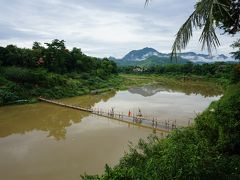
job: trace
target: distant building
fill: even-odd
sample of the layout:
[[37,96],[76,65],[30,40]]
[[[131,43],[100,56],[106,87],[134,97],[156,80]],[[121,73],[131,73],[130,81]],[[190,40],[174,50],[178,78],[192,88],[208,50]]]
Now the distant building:
[[137,67],[133,69],[133,72],[143,72],[144,70],[144,69],[140,67]]

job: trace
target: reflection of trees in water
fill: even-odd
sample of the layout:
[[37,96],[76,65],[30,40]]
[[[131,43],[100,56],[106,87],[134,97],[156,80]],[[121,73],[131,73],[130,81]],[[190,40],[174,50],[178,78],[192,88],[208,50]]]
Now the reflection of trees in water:
[[173,91],[176,91],[185,93],[187,95],[194,94],[198,95],[199,94],[205,97],[209,97],[221,95],[223,93],[222,89],[218,86],[214,84],[210,83],[205,83],[197,82],[195,83],[191,81],[186,81],[188,82],[184,82],[176,84],[167,84],[169,85],[165,86]]
[[52,113],[50,108],[50,112],[51,116],[45,116],[42,118],[41,118],[43,123],[42,124],[38,124],[38,130],[45,131],[49,133],[47,137],[53,137],[57,140],[65,139],[67,131],[67,129],[66,128],[71,126],[72,124],[81,122],[81,120],[89,115],[89,113],[85,112],[78,111],[66,108],[59,107],[55,107],[58,109],[54,110],[52,108]]
[[137,87],[131,88],[130,87],[129,92],[139,94],[143,96],[151,96],[161,91],[166,91],[181,92],[186,94],[187,95],[194,94],[198,95],[199,94],[205,97],[209,97],[221,95],[223,93],[221,88],[214,84],[206,82],[205,83],[201,82],[197,82],[187,81],[186,82],[172,83],[164,84],[148,85],[141,87]]
[[116,95],[116,91],[109,91],[109,92],[93,95],[88,95],[82,96],[71,98],[69,98],[63,101],[64,102],[68,104],[72,104],[77,105],[84,107],[89,108],[93,106],[97,103],[101,101],[102,101],[106,102],[109,98],[114,97]]
[[[39,131],[43,131],[48,132],[47,137],[53,137],[57,140],[65,139],[66,137],[67,130],[66,128],[71,126],[72,124],[81,122],[82,118],[89,116],[89,113],[71,109],[67,108],[59,107],[54,105],[43,103],[39,103],[37,104],[16,106],[2,107],[0,110],[0,114],[3,115],[0,120],[0,137],[5,137],[9,136],[13,134],[24,134],[30,132],[34,130]],[[102,100],[105,101],[116,94],[111,92],[112,93],[107,93],[100,95],[88,96],[92,98],[87,102],[86,106],[91,106],[98,102]],[[78,101],[85,98],[85,96],[78,97]]]

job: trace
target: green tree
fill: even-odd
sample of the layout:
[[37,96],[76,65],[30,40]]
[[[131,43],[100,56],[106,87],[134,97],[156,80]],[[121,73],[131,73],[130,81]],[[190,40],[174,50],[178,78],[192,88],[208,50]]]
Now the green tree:
[[13,45],[7,45],[5,49],[6,51],[4,59],[3,64],[7,66],[15,65],[17,66],[21,65],[21,60],[20,62],[21,55],[19,49],[18,50],[17,46]]
[[[199,40],[202,44],[202,49],[206,47],[210,54],[213,47],[215,48],[221,44],[218,39],[215,31],[216,27],[222,29],[226,32],[230,34],[236,34],[240,29],[240,2],[233,0],[201,0],[195,4],[195,9],[186,21],[180,28],[177,34],[174,42],[172,48],[172,56],[183,49],[185,49],[193,33],[193,29],[203,29]],[[150,0],[146,0],[147,5]]]
[[184,24],[180,28],[177,34],[174,42],[172,48],[172,56],[186,47],[193,33],[193,29],[203,29],[199,40],[202,44],[202,49],[206,47],[210,54],[213,47],[215,48],[220,45],[220,43],[216,34],[215,29],[218,28],[222,29],[226,32],[230,34],[236,34],[240,29],[239,21],[240,15],[240,2],[232,0],[231,1],[227,0],[201,0],[195,4],[195,9]]
[[46,61],[45,66],[51,71],[59,73],[63,73],[67,71],[66,68],[66,59],[65,59],[68,55],[69,51],[66,48],[64,42],[64,40],[60,40],[56,39],[49,43],[44,43],[48,46],[47,47],[44,54],[45,54],[46,58],[45,59]]
[[3,64],[5,60],[6,49],[4,47],[0,47],[0,66],[3,65]]
[[230,53],[234,55],[232,56],[234,56],[236,60],[240,61],[240,39],[239,39],[231,45],[233,46],[232,47],[237,49],[237,51],[235,52]]

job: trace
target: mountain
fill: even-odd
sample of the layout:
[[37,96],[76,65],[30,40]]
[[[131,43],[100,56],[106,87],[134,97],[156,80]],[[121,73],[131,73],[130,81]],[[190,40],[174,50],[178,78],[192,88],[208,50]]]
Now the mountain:
[[124,61],[140,61],[144,60],[149,57],[154,55],[157,56],[160,54],[158,51],[152,48],[149,48],[148,47],[138,50],[134,50],[125,55],[122,59]]
[[114,61],[118,60],[118,59],[112,56],[111,56],[107,59]]
[[174,61],[170,60],[170,53],[161,53],[154,49],[153,48],[145,47],[146,48],[131,51],[125,55],[122,59],[117,59],[113,57],[109,57],[109,59],[113,60],[120,66],[150,66],[154,65],[175,64],[185,64],[189,62],[197,63],[200,64],[207,63],[211,63],[223,61],[228,62],[234,62],[234,59],[223,54],[212,56],[210,56],[206,54],[198,54],[194,52],[192,52],[178,53],[179,57],[177,61],[173,60]]

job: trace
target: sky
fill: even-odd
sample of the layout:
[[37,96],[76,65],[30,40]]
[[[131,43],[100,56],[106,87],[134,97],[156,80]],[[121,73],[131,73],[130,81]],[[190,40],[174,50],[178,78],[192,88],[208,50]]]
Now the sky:
[[[132,50],[146,47],[150,47],[154,48],[160,52],[169,53],[176,34],[179,28],[193,11],[196,0],[152,0],[148,6],[144,7],[145,0],[51,0],[0,0],[0,46],[5,46],[9,44],[13,44],[22,47],[31,48],[34,41],[42,42],[50,42],[54,39],[64,40],[68,49],[75,47],[81,48],[84,53],[91,56],[102,57],[107,57],[112,56],[120,58]],[[218,32],[221,45],[214,54],[227,54],[233,50],[230,46],[236,38],[228,35],[219,35],[223,33]],[[201,52],[201,45],[197,42],[201,31],[195,31],[192,39],[184,52],[190,51]]]

